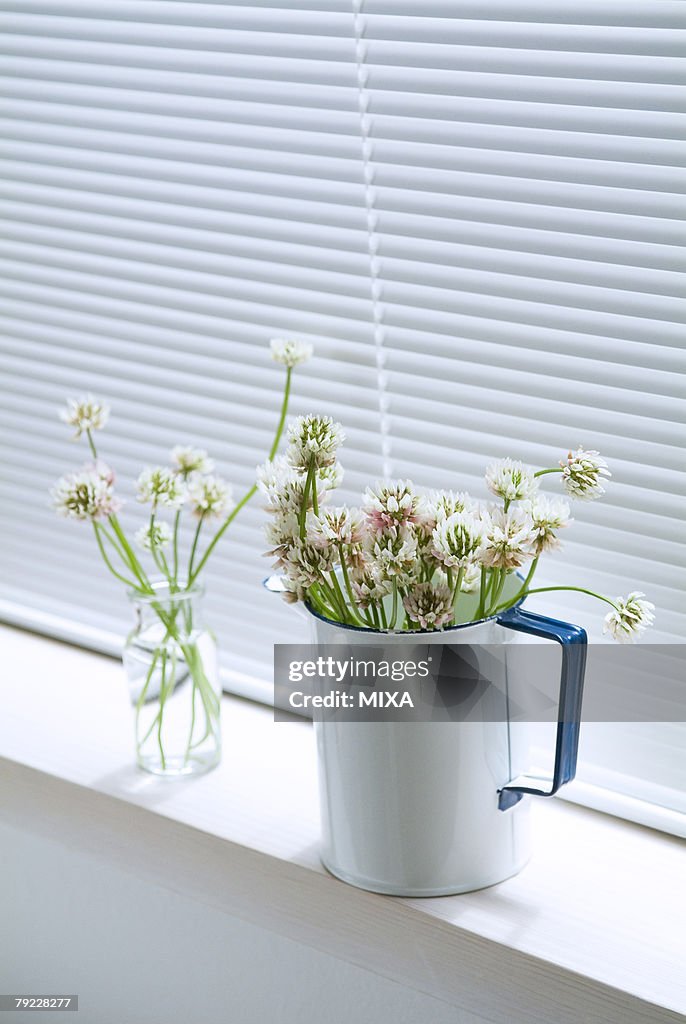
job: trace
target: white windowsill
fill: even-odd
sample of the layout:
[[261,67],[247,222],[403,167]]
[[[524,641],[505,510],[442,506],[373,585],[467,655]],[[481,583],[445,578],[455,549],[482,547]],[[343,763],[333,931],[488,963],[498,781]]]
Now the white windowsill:
[[536,851],[532,862],[519,876],[491,889],[458,897],[419,900],[384,898],[345,886],[325,873],[317,859],[318,823],[315,754],[311,727],[307,723],[275,724],[268,708],[226,696],[223,708],[225,754],[221,767],[203,778],[172,783],[143,775],[132,767],[131,715],[121,668],[116,660],[0,625],[3,674],[0,684],[0,804],[4,820],[90,851],[197,900],[439,998],[491,1021],[572,1024],[582,1020],[656,1022],[681,1020],[686,1008],[683,950],[686,895],[683,884],[683,843],[660,833],[557,801],[538,801],[535,806]]

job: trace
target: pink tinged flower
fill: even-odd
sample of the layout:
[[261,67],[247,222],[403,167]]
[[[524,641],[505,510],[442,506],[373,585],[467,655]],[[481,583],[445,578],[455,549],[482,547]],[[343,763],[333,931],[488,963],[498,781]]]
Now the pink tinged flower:
[[227,482],[216,476],[194,473],[188,478],[187,489],[187,499],[193,515],[199,518],[223,518],[233,506],[231,495],[231,487]]
[[528,508],[531,515],[535,537],[534,550],[537,556],[544,552],[558,549],[562,545],[556,534],[557,530],[565,528],[573,521],[570,516],[570,509],[568,503],[562,499],[548,497],[540,493]]
[[432,534],[432,554],[445,568],[465,568],[477,558],[481,550],[484,540],[483,526],[479,518],[471,512],[456,512],[447,518],[439,521]]
[[377,483],[374,488],[367,488],[363,508],[372,529],[378,533],[394,528],[401,528],[410,524],[420,525],[430,518],[430,508],[424,497],[416,494],[412,482],[401,480],[388,483]]
[[51,492],[52,504],[57,513],[65,517],[80,520],[98,520],[107,518],[120,510],[122,503],[114,494],[111,481],[103,477],[90,466],[86,466],[82,470],[62,477]]
[[604,481],[611,476],[607,463],[597,451],[591,450],[586,451],[580,446],[575,452],[569,451],[566,459],[559,462],[562,469],[562,482],[567,493],[574,498],[592,500],[605,494]]
[[110,413],[109,406],[89,394],[83,397],[68,399],[66,409],[61,410],[59,414],[63,422],[75,428],[74,439],[79,438],[83,432],[103,429],[106,424]]
[[480,553],[480,562],[489,568],[510,569],[517,568],[533,556],[533,547],[536,539],[532,517],[526,509],[514,506],[506,513],[500,509],[495,509],[489,514],[485,534],[485,544]]
[[534,471],[520,462],[505,458],[490,465],[486,471],[485,478],[488,489],[495,495],[506,501],[524,500],[533,497],[538,488],[538,481],[534,475]]
[[421,583],[413,586],[403,598],[403,605],[410,619],[417,624],[424,630],[440,629],[453,621],[453,611],[450,589],[444,584]]
[[102,480],[111,485],[114,484],[115,478],[115,472],[110,466],[101,459],[98,459],[93,462],[89,463],[84,467]]
[[603,633],[609,633],[617,641],[621,643],[632,643],[648,628],[653,625],[655,605],[648,601],[644,600],[645,596],[642,592],[631,592],[626,599],[620,598],[616,599],[617,608],[612,610],[605,618]]
[[288,368],[292,368],[307,361],[313,355],[313,346],[309,343],[294,339],[273,338],[270,342],[271,356],[274,361],[282,364]]

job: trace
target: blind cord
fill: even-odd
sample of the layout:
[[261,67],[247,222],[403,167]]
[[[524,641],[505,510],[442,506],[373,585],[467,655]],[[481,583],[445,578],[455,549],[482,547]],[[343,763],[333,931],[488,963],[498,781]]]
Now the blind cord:
[[387,479],[392,477],[392,453],[390,427],[388,376],[386,368],[385,331],[381,298],[382,289],[378,251],[379,237],[377,231],[378,217],[375,208],[374,170],[372,160],[371,124],[369,114],[369,95],[367,89],[368,70],[366,66],[366,44],[363,38],[364,30],[364,20],[362,10],[364,0],[352,0],[353,29],[355,48],[355,56],[363,175],[372,307],[373,337],[377,377],[377,391],[379,414],[382,474]]

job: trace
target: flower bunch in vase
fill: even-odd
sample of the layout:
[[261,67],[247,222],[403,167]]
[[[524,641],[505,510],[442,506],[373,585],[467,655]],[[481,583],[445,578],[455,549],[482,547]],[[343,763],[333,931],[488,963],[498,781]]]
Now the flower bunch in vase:
[[[115,472],[101,458],[95,435],[106,426],[110,409],[94,396],[69,400],[60,417],[75,430],[74,439],[85,439],[92,459],[79,469],[59,479],[50,495],[57,514],[89,525],[105,567],[113,577],[125,586],[136,610],[135,625],[126,642],[123,656],[134,711],[137,764],[147,770],[160,775],[193,774],[217,765],[221,755],[220,688],[215,638],[201,617],[202,573],[222,537],[258,488],[255,483],[234,504],[231,486],[215,472],[214,462],[203,449],[179,445],[172,449],[168,464],[144,468],[136,481],[136,500],[149,511],[133,537],[119,516],[123,504],[115,490]],[[276,455],[286,420],[293,368],[311,355],[309,344],[276,338],[271,344],[272,358],[285,366],[286,375],[280,416],[269,455],[272,460]],[[192,521],[191,544],[182,545],[184,518]]]
[[589,500],[601,497],[611,472],[597,450],[571,449],[558,465],[536,469],[506,458],[487,467],[484,481],[492,499],[479,501],[463,491],[446,490],[418,491],[408,479],[379,483],[367,489],[360,507],[338,506],[328,503],[343,474],[337,456],[345,435],[330,417],[309,415],[296,419],[288,430],[288,448],[284,456],[267,462],[259,471],[259,485],[266,499],[268,552],[282,574],[282,587],[286,601],[305,601],[312,610],[334,622],[388,632],[436,630],[497,615],[532,594],[558,590],[580,591],[609,606],[604,629],[620,642],[633,641],[653,620],[654,606],[638,591],[616,600],[580,586],[533,586],[540,559],[560,547],[559,533],[571,524],[570,505],[563,495],[545,495],[540,486],[554,475],[570,499]]

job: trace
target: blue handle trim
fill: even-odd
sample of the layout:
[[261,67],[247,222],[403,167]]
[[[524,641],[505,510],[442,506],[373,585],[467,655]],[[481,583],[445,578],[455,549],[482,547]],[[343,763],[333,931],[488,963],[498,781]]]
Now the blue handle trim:
[[585,630],[577,626],[524,610],[520,607],[513,607],[497,617],[499,624],[509,629],[557,641],[562,647],[562,661],[555,759],[553,776],[549,790],[542,789],[531,780],[532,785],[520,784],[508,786],[499,791],[499,808],[504,811],[517,803],[525,793],[541,796],[553,796],[562,785],[574,778],[576,770],[587,647],[587,636]]

